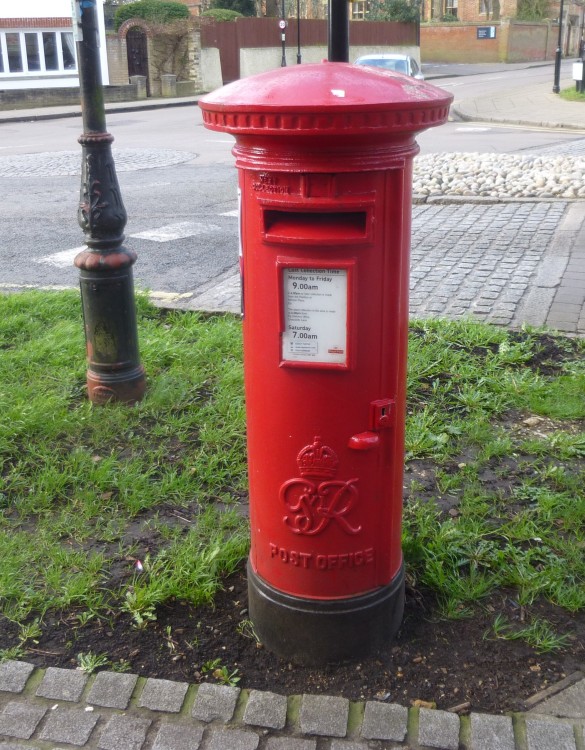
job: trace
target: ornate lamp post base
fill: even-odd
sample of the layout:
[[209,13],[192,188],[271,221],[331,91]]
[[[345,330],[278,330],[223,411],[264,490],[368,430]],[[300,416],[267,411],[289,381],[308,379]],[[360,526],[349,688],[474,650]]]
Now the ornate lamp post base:
[[139,356],[132,267],[137,253],[122,246],[127,215],[122,199],[111,149],[113,138],[106,130],[104,98],[99,62],[98,32],[95,0],[75,0],[77,13],[78,55],[84,132],[79,139],[82,149],[82,171],[78,221],[85,235],[87,247],[77,255],[74,262],[80,270],[80,283],[85,329],[88,366],[87,377],[88,394],[91,401],[100,404],[112,400],[131,403],[141,400],[145,391],[145,374]]
[[89,249],[81,252],[75,259],[75,264],[80,270],[80,284],[86,337],[88,366],[87,375],[88,396],[92,402],[100,404],[111,400],[133,403],[141,400],[146,390],[145,372],[139,360],[136,332],[136,323],[132,269],[136,256],[134,252],[121,247],[116,251],[103,253]]

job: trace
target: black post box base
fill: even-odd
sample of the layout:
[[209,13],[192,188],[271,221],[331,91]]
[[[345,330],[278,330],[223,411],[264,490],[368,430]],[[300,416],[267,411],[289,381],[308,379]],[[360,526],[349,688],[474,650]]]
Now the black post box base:
[[269,650],[282,657],[300,665],[316,666],[337,662],[356,660],[373,653],[394,637],[401,624],[404,607],[404,567],[388,585],[360,596],[333,600],[318,600],[295,597],[279,591],[257,576],[248,561],[248,596],[249,614],[260,642]]

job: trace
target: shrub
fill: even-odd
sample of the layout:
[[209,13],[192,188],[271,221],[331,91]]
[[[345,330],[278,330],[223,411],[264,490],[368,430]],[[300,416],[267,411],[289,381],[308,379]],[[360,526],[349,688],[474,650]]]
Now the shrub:
[[549,0],[519,0],[517,8],[516,20],[533,21],[541,21],[550,17],[550,5]]
[[245,16],[256,16],[256,9],[254,0],[211,0],[211,9],[223,9],[235,11]]
[[218,22],[222,22],[233,21],[238,17],[242,17],[242,14],[236,11],[222,8],[215,8],[204,11],[201,15],[203,17],[207,17],[212,18]]
[[115,17],[115,27],[117,31],[124,22],[132,18],[140,18],[148,22],[155,23],[169,23],[190,17],[189,9],[181,3],[164,0],[138,0],[137,2],[131,3],[121,6],[116,10]]
[[420,6],[418,0],[408,1],[410,0],[372,0],[367,15],[367,20],[378,21],[390,21],[406,23],[416,23],[420,18]]

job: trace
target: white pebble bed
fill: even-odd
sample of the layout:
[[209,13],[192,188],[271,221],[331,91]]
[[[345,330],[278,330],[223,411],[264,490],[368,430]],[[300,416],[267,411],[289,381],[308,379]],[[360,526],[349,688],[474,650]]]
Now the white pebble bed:
[[413,194],[420,196],[437,196],[442,195],[491,197],[496,198],[585,198],[585,156],[558,156],[481,153],[441,153],[417,156],[414,163]]

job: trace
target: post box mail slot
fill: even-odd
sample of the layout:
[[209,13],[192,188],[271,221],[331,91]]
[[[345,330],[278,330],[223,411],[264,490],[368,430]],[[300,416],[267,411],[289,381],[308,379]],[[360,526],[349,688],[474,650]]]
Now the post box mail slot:
[[267,209],[264,213],[265,239],[277,242],[296,242],[316,244],[321,244],[325,242],[336,242],[351,243],[357,240],[365,240],[368,236],[368,215],[365,211],[343,212],[295,212]]
[[206,127],[234,134],[241,200],[242,275],[245,300],[244,355],[249,465],[251,548],[248,567],[250,614],[262,643],[293,661],[315,664],[357,657],[370,652],[396,632],[402,618],[404,591],[401,532],[412,160],[418,150],[414,134],[446,121],[451,95],[434,87],[396,74],[338,62],[284,68],[230,84],[200,100]]

